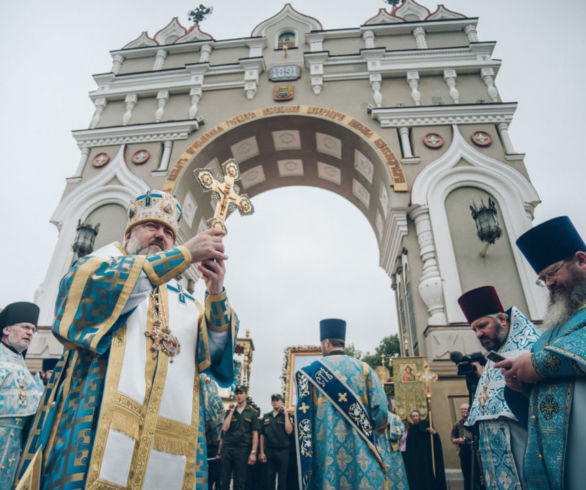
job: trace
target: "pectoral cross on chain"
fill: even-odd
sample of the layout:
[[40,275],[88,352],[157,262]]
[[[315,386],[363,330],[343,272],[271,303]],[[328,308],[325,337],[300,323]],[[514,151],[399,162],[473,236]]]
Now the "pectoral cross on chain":
[[213,218],[207,221],[208,227],[226,231],[225,221],[229,214],[237,208],[241,215],[248,215],[254,213],[254,208],[248,196],[244,194],[240,195],[238,186],[235,182],[240,179],[240,172],[238,164],[233,158],[222,163],[223,176],[217,179],[213,176],[212,172],[206,169],[196,169],[193,174],[205,192],[212,191],[212,199],[218,201]]

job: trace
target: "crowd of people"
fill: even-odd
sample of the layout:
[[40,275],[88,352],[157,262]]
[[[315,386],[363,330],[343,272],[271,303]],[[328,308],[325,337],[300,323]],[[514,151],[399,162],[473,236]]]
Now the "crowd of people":
[[[239,323],[224,287],[227,260],[220,230],[211,229],[197,234],[178,247],[175,242],[183,211],[174,197],[162,191],[150,191],[136,197],[128,207],[128,223],[122,243],[112,243],[76,261],[60,283],[52,332],[66,347],[61,359],[46,360],[37,376],[30,375],[23,358],[36,331],[39,308],[28,302],[11,303],[0,312],[0,488],[54,489],[59,488],[209,488],[213,490],[316,489],[446,489],[442,444],[435,428],[416,409],[401,421],[374,371],[367,364],[345,353],[346,321],[332,318],[319,322],[321,358],[295,372],[297,400],[294,415],[286,412],[281,393],[271,395],[271,409],[263,415],[243,384],[235,387],[235,403],[225,410],[217,388],[230,386],[234,379],[234,353]],[[537,283],[549,289],[549,303],[542,327],[537,327],[515,305],[505,309],[496,289],[488,284],[465,293],[457,301],[489,359],[485,366],[476,365],[477,386],[468,403],[459,406],[461,419],[452,428],[451,439],[458,451],[466,490],[489,489],[579,489],[586,479],[586,466],[579,463],[586,439],[586,425],[579,413],[586,403],[586,245],[568,217],[556,217],[529,230],[516,243],[537,274]],[[183,289],[176,277],[194,263],[207,285],[202,304]],[[409,367],[405,381],[413,381],[415,375]]]

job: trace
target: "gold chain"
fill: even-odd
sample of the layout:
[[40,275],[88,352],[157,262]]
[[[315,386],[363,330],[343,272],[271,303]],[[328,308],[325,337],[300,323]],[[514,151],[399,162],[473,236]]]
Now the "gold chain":
[[165,318],[165,313],[163,309],[163,304],[160,300],[160,291],[157,286],[151,293],[151,298],[153,321],[153,331],[145,331],[145,336],[151,338],[153,342],[151,348],[153,352],[153,359],[157,358],[157,353],[161,350],[168,355],[170,362],[173,362],[173,358],[180,354],[180,344],[178,339],[172,334],[170,329],[164,325]]

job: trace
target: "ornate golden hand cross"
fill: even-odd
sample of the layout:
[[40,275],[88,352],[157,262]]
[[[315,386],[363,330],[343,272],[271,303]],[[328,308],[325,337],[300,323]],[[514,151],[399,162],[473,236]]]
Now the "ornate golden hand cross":
[[196,169],[193,174],[205,192],[212,191],[212,199],[218,200],[213,218],[207,221],[209,227],[221,230],[226,231],[225,220],[232,211],[237,208],[241,215],[248,215],[254,212],[253,206],[249,198],[245,194],[239,195],[239,187],[234,183],[241,178],[238,164],[235,160],[231,159],[221,164],[224,176],[217,179],[213,176],[212,172],[206,169]]

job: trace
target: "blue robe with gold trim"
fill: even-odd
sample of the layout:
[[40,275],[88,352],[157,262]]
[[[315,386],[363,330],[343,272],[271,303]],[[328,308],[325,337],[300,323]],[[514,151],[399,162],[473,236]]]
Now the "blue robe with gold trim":
[[382,452],[386,457],[385,462],[389,468],[388,473],[390,488],[400,490],[408,490],[409,488],[405,467],[402,455],[399,449],[399,441],[404,431],[404,426],[402,421],[396,413],[389,412],[389,424],[386,430],[386,437],[390,446],[389,450]]
[[[366,489],[385,489],[385,472],[365,442],[325,396],[312,387],[312,398],[315,409],[312,424],[313,435],[312,488],[321,490]],[[388,418],[387,399],[379,379],[372,369],[364,363],[346,355],[331,355],[320,359],[341,380],[358,396],[367,410],[373,429],[381,433],[376,436],[378,449],[384,461],[388,459],[389,445],[383,430],[387,424]]]
[[[173,248],[151,256],[127,255],[119,244],[112,244],[78,261],[61,281],[56,307],[56,317],[52,332],[66,347],[34,420],[19,472],[28,487],[49,489],[100,488],[206,488],[205,453],[199,372],[209,372],[222,386],[232,382],[232,356],[236,342],[238,321],[227,300],[226,293],[206,296],[205,309],[183,290],[173,278],[190,266],[191,256],[185,247]],[[157,315],[161,322],[160,328],[169,328],[181,345],[181,352],[171,360],[163,350],[151,351],[152,341],[144,332],[155,333]],[[137,301],[133,293],[141,280],[158,291],[160,307],[155,315],[152,295],[147,293]],[[216,336],[223,336],[225,347],[209,348],[213,344],[218,345]]]
[[[479,450],[481,458],[486,488],[490,490],[521,490],[523,478],[523,459],[527,436],[527,432],[505,400],[505,380],[501,370],[494,367],[494,362],[488,361],[482,372],[466,424],[467,427],[477,426],[479,435]],[[509,311],[509,332],[505,341],[497,352],[506,358],[514,358],[522,353],[530,350],[541,334],[540,330],[514,306]]]
[[586,483],[586,465],[583,460],[586,453],[586,418],[584,414],[586,407],[586,308],[582,308],[566,323],[545,332],[533,347],[532,363],[535,370],[545,378],[533,387],[530,394],[527,449],[525,457],[525,476],[528,489],[582,489]]
[[27,422],[34,415],[40,400],[44,387],[36,381],[28,369],[22,355],[13,351],[0,342],[0,488],[11,488],[19,462],[23,441],[23,430]]

